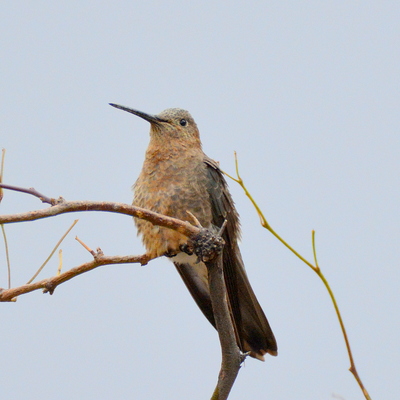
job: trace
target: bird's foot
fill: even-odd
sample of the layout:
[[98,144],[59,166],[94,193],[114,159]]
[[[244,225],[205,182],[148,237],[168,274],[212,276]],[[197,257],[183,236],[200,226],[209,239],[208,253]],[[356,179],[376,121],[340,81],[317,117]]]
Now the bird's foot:
[[192,244],[193,243],[184,243],[186,244],[181,244],[179,247],[181,251],[185,253],[185,254],[192,255],[194,254],[194,248]]
[[207,229],[201,229],[199,233],[190,239],[190,243],[193,249],[199,260],[205,263],[213,261],[222,251],[225,243],[222,237],[213,233]]
[[165,252],[164,255],[165,256],[169,258],[171,258],[175,257],[178,253],[178,252],[173,250],[169,250]]

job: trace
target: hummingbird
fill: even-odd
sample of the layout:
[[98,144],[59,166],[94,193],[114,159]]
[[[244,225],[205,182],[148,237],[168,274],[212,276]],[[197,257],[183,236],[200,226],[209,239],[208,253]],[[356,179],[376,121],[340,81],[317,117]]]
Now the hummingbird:
[[[149,114],[141,111],[116,104],[110,103],[113,107],[126,111],[150,122],[150,140],[141,172],[133,187],[134,194],[133,205],[185,221],[193,222],[194,215],[203,227],[217,233],[226,220],[222,236],[225,242],[222,258],[224,280],[226,287],[228,304],[238,346],[242,352],[264,362],[264,354],[277,355],[277,343],[268,321],[255,295],[248,279],[238,244],[240,237],[240,228],[239,217],[222,172],[218,163],[210,158],[203,152],[198,127],[188,111],[177,108],[169,108],[156,115]],[[189,238],[173,230],[155,225],[145,220],[133,218],[149,258],[167,256],[172,261],[190,293],[200,309],[211,324],[216,328],[208,281],[208,271],[206,265],[198,260],[196,256],[184,251]]]

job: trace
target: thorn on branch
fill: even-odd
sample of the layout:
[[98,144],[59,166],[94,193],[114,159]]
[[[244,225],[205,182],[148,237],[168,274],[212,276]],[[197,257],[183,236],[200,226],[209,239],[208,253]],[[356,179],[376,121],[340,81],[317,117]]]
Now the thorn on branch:
[[104,254],[101,248],[99,246],[96,250],[96,252],[91,251],[91,252],[93,255],[95,260],[103,256],[104,256]]
[[57,285],[58,284],[56,284],[50,280],[48,280],[44,286],[43,291],[43,293],[49,293],[51,295],[53,294],[55,289],[56,289]]

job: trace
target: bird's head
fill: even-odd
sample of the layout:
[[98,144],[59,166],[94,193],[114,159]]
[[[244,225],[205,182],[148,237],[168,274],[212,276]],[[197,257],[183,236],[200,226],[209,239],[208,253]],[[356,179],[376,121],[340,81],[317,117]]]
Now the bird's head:
[[150,114],[123,106],[111,103],[110,104],[111,106],[128,112],[143,118],[151,124],[150,135],[152,139],[160,140],[164,142],[169,140],[174,141],[178,141],[187,144],[200,145],[199,131],[194,120],[188,111],[177,108],[169,108],[156,115]]

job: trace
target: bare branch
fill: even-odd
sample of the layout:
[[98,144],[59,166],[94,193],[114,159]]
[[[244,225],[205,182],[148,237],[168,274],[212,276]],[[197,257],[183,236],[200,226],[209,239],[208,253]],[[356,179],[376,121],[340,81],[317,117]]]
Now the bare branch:
[[219,373],[218,382],[213,394],[211,400],[226,400],[238,374],[241,364],[246,356],[241,353],[238,347],[227,300],[227,294],[223,271],[222,253],[224,244],[223,239],[219,236],[223,231],[223,227],[217,235],[212,234],[209,230],[203,229],[198,234],[190,238],[195,254],[206,264],[208,271],[208,279],[210,290],[210,294],[214,316],[221,346],[222,356],[221,368]]
[[61,273],[63,260],[62,255],[62,249],[60,249],[58,254],[59,256],[59,265],[57,271],[57,275],[58,277]]
[[40,210],[30,211],[24,213],[4,215],[0,215],[0,224],[8,224],[16,222],[30,221],[34,221],[38,219],[48,218],[57,215],[74,212],[89,211],[99,211],[130,215],[134,217],[143,219],[157,225],[172,229],[189,237],[199,232],[199,228],[192,225],[188,222],[186,222],[147,210],[146,209],[122,203],[117,203],[105,201],[66,201],[60,197],[54,206]]
[[84,201],[69,201],[59,198],[56,205],[48,208],[22,213],[6,215],[0,215],[0,224],[4,224],[27,221],[32,221],[66,213],[88,211],[98,211],[124,214],[147,220],[153,224],[169,228],[177,231],[188,237],[198,233],[200,229],[188,223],[171,217],[165,216],[145,209],[122,203],[110,202]]
[[[0,184],[2,183],[4,171],[4,167],[5,153],[6,151],[3,147],[2,151],[2,155],[0,165]],[[2,201],[3,195],[3,191],[0,185],[0,202]]]
[[[55,200],[43,195],[32,189],[26,189],[0,184],[0,187],[31,194],[50,204],[49,208],[11,215],[0,216],[0,224],[28,221],[51,217],[69,212],[96,211],[111,212],[129,215],[146,220],[154,224],[175,230],[188,237],[197,255],[206,265],[208,269],[210,293],[216,325],[220,340],[222,353],[222,361],[217,386],[211,400],[226,400],[234,383],[241,365],[246,356],[241,353],[236,341],[236,337],[229,310],[223,272],[222,253],[224,242],[221,237],[225,224],[217,236],[207,230],[184,221],[169,217],[137,207],[121,203],[81,201],[66,201],[62,198]],[[112,257],[104,256],[100,249],[95,252],[88,249],[94,257],[93,261],[81,265],[63,273],[59,273],[51,278],[28,284],[12,289],[0,289],[0,302],[14,301],[17,296],[39,289],[52,294],[57,286],[81,274],[103,265],[126,263],[137,263],[146,264],[149,260],[148,255],[138,256]],[[194,222],[199,223],[193,215]]]
[[12,287],[11,286],[11,267],[10,260],[8,243],[6,234],[5,229],[3,224],[0,224],[1,229],[4,243],[6,258],[7,267],[8,283],[8,288]]
[[4,184],[0,182],[0,188],[8,189],[9,190],[21,192],[33,195],[34,196],[39,198],[43,203],[54,204],[55,204],[56,200],[48,197],[40,193],[33,188],[24,188],[16,186]]
[[213,394],[211,400],[223,400],[227,399],[238,374],[240,367],[246,356],[241,353],[236,341],[236,337],[231,319],[227,301],[227,296],[223,273],[222,252],[217,258],[211,262],[206,263],[208,270],[208,275],[213,311],[221,346],[222,355],[222,359],[220,371],[218,378],[218,382]]
[[11,289],[0,289],[0,302],[6,302],[13,301],[14,298],[20,295],[28,293],[39,289],[43,289],[43,291],[52,294],[57,286],[79,275],[92,270],[100,266],[115,264],[132,263],[139,263],[142,265],[148,264],[149,259],[147,255],[137,256],[108,256],[100,255],[95,257],[92,261],[82,264],[65,272],[47,279],[44,279],[35,283],[27,284]]
[[[66,201],[62,198],[55,200],[41,194],[34,189],[26,189],[10,185],[0,184],[1,187],[26,193],[39,197],[43,201],[53,205],[49,208],[16,214],[0,216],[0,224],[5,224],[18,222],[31,221],[55,216],[66,213],[88,211],[98,211],[118,213],[128,215],[147,220],[153,224],[176,230],[178,232],[188,237],[198,234],[201,230],[187,222],[169,217],[144,209],[123,203],[105,202],[77,201]],[[99,249],[97,253],[93,254],[95,259],[91,262],[87,263],[51,278],[42,280],[38,282],[25,285],[15,288],[0,291],[0,301],[10,301],[18,295],[26,293],[42,288],[51,293],[53,292],[56,286],[80,274],[95,268],[101,265],[121,263],[138,262],[145,265],[149,260],[148,256],[105,257]]]
[[77,240],[82,246],[83,247],[88,251],[88,252],[94,256],[96,255],[96,252],[93,250],[87,245],[77,236],[76,235],[75,240]]

